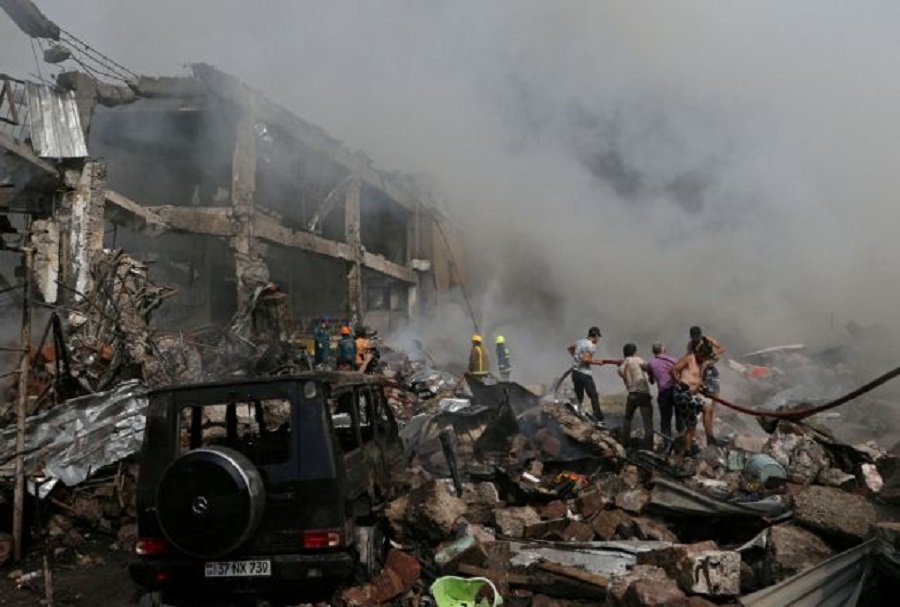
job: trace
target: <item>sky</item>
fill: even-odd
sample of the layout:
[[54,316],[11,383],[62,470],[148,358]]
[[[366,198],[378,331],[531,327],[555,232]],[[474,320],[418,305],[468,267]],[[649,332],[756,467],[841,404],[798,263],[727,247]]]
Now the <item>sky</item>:
[[[887,337],[878,370],[893,366],[894,326],[898,326],[900,183],[897,149],[900,142],[900,4],[883,1],[568,1],[319,1],[158,0],[151,2],[39,0],[38,6],[62,27],[136,72],[152,75],[184,74],[186,63],[207,62],[232,73],[353,148],[363,149],[380,168],[429,174],[466,237],[472,299],[480,329],[490,337],[504,332],[519,368],[535,375],[566,365],[565,345],[596,324],[604,330],[603,353],[618,356],[625,341],[636,341],[646,357],[650,342],[660,338],[680,353],[691,325],[698,324],[733,348],[733,354],[785,343],[823,343],[843,339],[847,322],[878,326]],[[20,76],[36,71],[29,40],[0,14],[0,71]],[[452,356],[464,357],[472,327],[461,305],[427,329]]]

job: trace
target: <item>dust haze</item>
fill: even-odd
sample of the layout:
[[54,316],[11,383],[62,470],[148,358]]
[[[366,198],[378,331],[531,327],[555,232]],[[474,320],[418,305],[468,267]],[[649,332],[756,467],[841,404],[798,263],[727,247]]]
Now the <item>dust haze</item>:
[[[37,3],[51,19],[137,72],[153,75],[181,73],[186,62],[205,61],[232,73],[351,146],[366,151],[379,167],[427,174],[467,238],[470,295],[482,333],[507,336],[521,380],[545,381],[566,366],[565,345],[595,323],[603,329],[606,354],[619,355],[624,341],[635,340],[645,356],[652,340],[663,339],[680,353],[690,325],[699,324],[731,346],[733,354],[782,343],[822,344],[843,339],[847,322],[880,327],[882,342],[872,374],[896,365],[897,279],[900,172],[896,155],[900,134],[900,40],[892,29],[900,20],[900,4],[884,2],[506,2],[173,1],[140,2],[43,0]],[[473,327],[461,301],[427,334],[441,358],[464,359]],[[0,18],[0,48],[7,71],[17,76],[35,71],[28,40]]]

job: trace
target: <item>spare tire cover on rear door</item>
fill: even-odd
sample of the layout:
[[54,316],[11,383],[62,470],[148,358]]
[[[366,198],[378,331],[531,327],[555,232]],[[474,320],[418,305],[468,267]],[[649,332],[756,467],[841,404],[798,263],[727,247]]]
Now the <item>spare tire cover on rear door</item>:
[[251,461],[238,451],[223,447],[208,447],[191,451],[172,462],[164,473],[157,489],[157,515],[164,535],[177,548],[186,554],[200,558],[217,558],[234,551],[250,538],[260,522],[265,505],[265,491],[261,475]]

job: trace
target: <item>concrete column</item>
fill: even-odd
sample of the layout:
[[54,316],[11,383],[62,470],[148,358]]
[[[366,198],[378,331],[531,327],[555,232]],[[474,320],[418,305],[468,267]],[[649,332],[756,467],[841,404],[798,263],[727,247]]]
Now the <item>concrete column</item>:
[[345,206],[345,238],[347,243],[351,248],[353,256],[349,263],[348,280],[348,296],[349,312],[351,316],[356,315],[358,321],[362,323],[364,314],[362,269],[363,253],[361,238],[361,185],[359,179],[354,178],[346,189]]
[[106,166],[98,162],[86,162],[72,189],[63,198],[58,215],[59,220],[60,246],[60,280],[66,287],[60,298],[65,304],[80,301],[85,293],[89,292],[93,286],[90,272],[92,252],[102,250],[104,231],[104,215],[106,184]]
[[232,234],[231,245],[234,252],[238,310],[243,309],[249,302],[256,287],[269,283],[269,272],[261,254],[259,242],[256,236],[255,215],[255,194],[257,159],[255,124],[255,112],[252,102],[248,102],[242,118],[237,127],[237,139],[233,155],[231,200],[232,204]]

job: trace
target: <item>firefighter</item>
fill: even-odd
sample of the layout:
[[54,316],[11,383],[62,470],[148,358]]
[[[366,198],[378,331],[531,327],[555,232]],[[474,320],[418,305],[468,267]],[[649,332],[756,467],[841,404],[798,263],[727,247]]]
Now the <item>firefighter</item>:
[[356,370],[356,343],[352,335],[349,326],[341,326],[340,332],[341,336],[337,349],[337,357],[338,369],[343,370]]
[[482,336],[475,334],[472,339],[472,346],[470,354],[468,369],[469,374],[479,378],[483,378],[487,376],[489,371],[489,361],[485,350],[482,343]]
[[504,336],[498,335],[495,339],[496,356],[497,356],[499,376],[502,381],[509,381],[511,373],[511,365],[510,354]]

